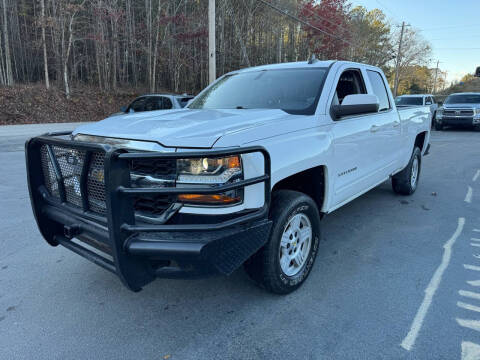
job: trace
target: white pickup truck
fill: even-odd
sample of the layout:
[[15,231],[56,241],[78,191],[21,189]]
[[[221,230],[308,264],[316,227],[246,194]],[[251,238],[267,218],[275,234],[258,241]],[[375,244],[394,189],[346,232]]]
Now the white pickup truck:
[[311,61],[262,66],[235,71],[222,76],[200,93],[186,109],[134,114],[120,120],[113,118],[79,127],[72,133],[52,133],[30,139],[26,144],[26,154],[29,189],[33,209],[40,232],[49,244],[55,246],[60,244],[118,275],[128,288],[137,291],[157,277],[178,277],[199,276],[214,273],[229,274],[243,264],[251,277],[271,292],[288,293],[299,287],[311,271],[319,247],[321,218],[390,178],[395,192],[404,195],[411,195],[417,188],[423,156],[427,151],[430,137],[429,106],[397,109],[383,72],[375,67],[350,61]]

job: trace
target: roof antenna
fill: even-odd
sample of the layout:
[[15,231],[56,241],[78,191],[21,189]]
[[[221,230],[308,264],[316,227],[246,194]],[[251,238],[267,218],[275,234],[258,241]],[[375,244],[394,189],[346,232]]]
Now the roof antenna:
[[318,61],[316,58],[315,54],[313,52],[308,61],[308,64],[313,64]]

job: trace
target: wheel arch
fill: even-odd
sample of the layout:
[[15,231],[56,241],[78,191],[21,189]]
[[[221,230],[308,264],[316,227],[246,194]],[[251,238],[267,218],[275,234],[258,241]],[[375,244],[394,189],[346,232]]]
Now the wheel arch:
[[292,190],[301,192],[311,197],[316,203],[320,213],[324,213],[327,205],[328,185],[328,170],[326,165],[321,165],[312,167],[290,175],[282,179],[275,183],[272,189],[272,193],[279,190]]
[[419,147],[422,153],[422,155],[425,151],[427,146],[426,141],[428,137],[427,136],[428,131],[425,131],[418,133],[416,136],[414,144],[414,147]]

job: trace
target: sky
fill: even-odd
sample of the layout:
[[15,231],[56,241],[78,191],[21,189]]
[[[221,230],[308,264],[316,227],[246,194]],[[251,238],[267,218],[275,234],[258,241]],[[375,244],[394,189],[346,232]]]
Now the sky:
[[447,81],[459,80],[463,76],[469,73],[474,73],[476,67],[480,65],[480,0],[350,0],[353,6],[362,5],[369,10],[377,8],[383,11],[393,25],[399,25],[404,21],[420,31],[421,35],[432,45],[432,60],[431,67],[436,66],[436,61],[440,60],[439,67],[442,71],[447,71]]

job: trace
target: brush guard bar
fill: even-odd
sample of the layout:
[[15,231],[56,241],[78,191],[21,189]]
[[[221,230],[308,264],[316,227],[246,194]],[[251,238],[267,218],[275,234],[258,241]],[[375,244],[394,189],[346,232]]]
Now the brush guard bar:
[[[102,267],[118,275],[124,284],[133,291],[137,291],[157,277],[175,277],[177,270],[168,268],[152,269],[151,259],[158,261],[173,259],[180,263],[184,260],[200,262],[201,266],[214,268],[218,272],[229,274],[266,243],[272,223],[267,219],[271,198],[271,165],[269,153],[263,147],[255,146],[224,150],[209,150],[182,152],[144,152],[102,144],[70,140],[71,133],[48,133],[29,140],[25,143],[28,184],[32,207],[39,230],[47,242],[53,246],[62,245]],[[195,187],[133,188],[130,183],[130,161],[136,159],[142,160],[222,157],[261,152],[264,162],[264,175],[214,187],[204,188]],[[137,195],[215,194],[264,182],[264,206],[217,223],[191,223],[137,224],[131,197]],[[86,155],[80,177],[81,207],[75,207],[67,202],[62,172],[51,151],[54,146],[84,151]],[[104,153],[104,173],[106,212],[104,216],[90,210],[87,198],[88,160],[93,153]],[[59,199],[54,199],[46,189],[41,162],[40,146],[46,146],[53,165],[59,192]],[[208,261],[211,256],[217,258],[214,263]],[[86,244],[101,252],[90,250]],[[76,243],[73,238],[81,240]]]

